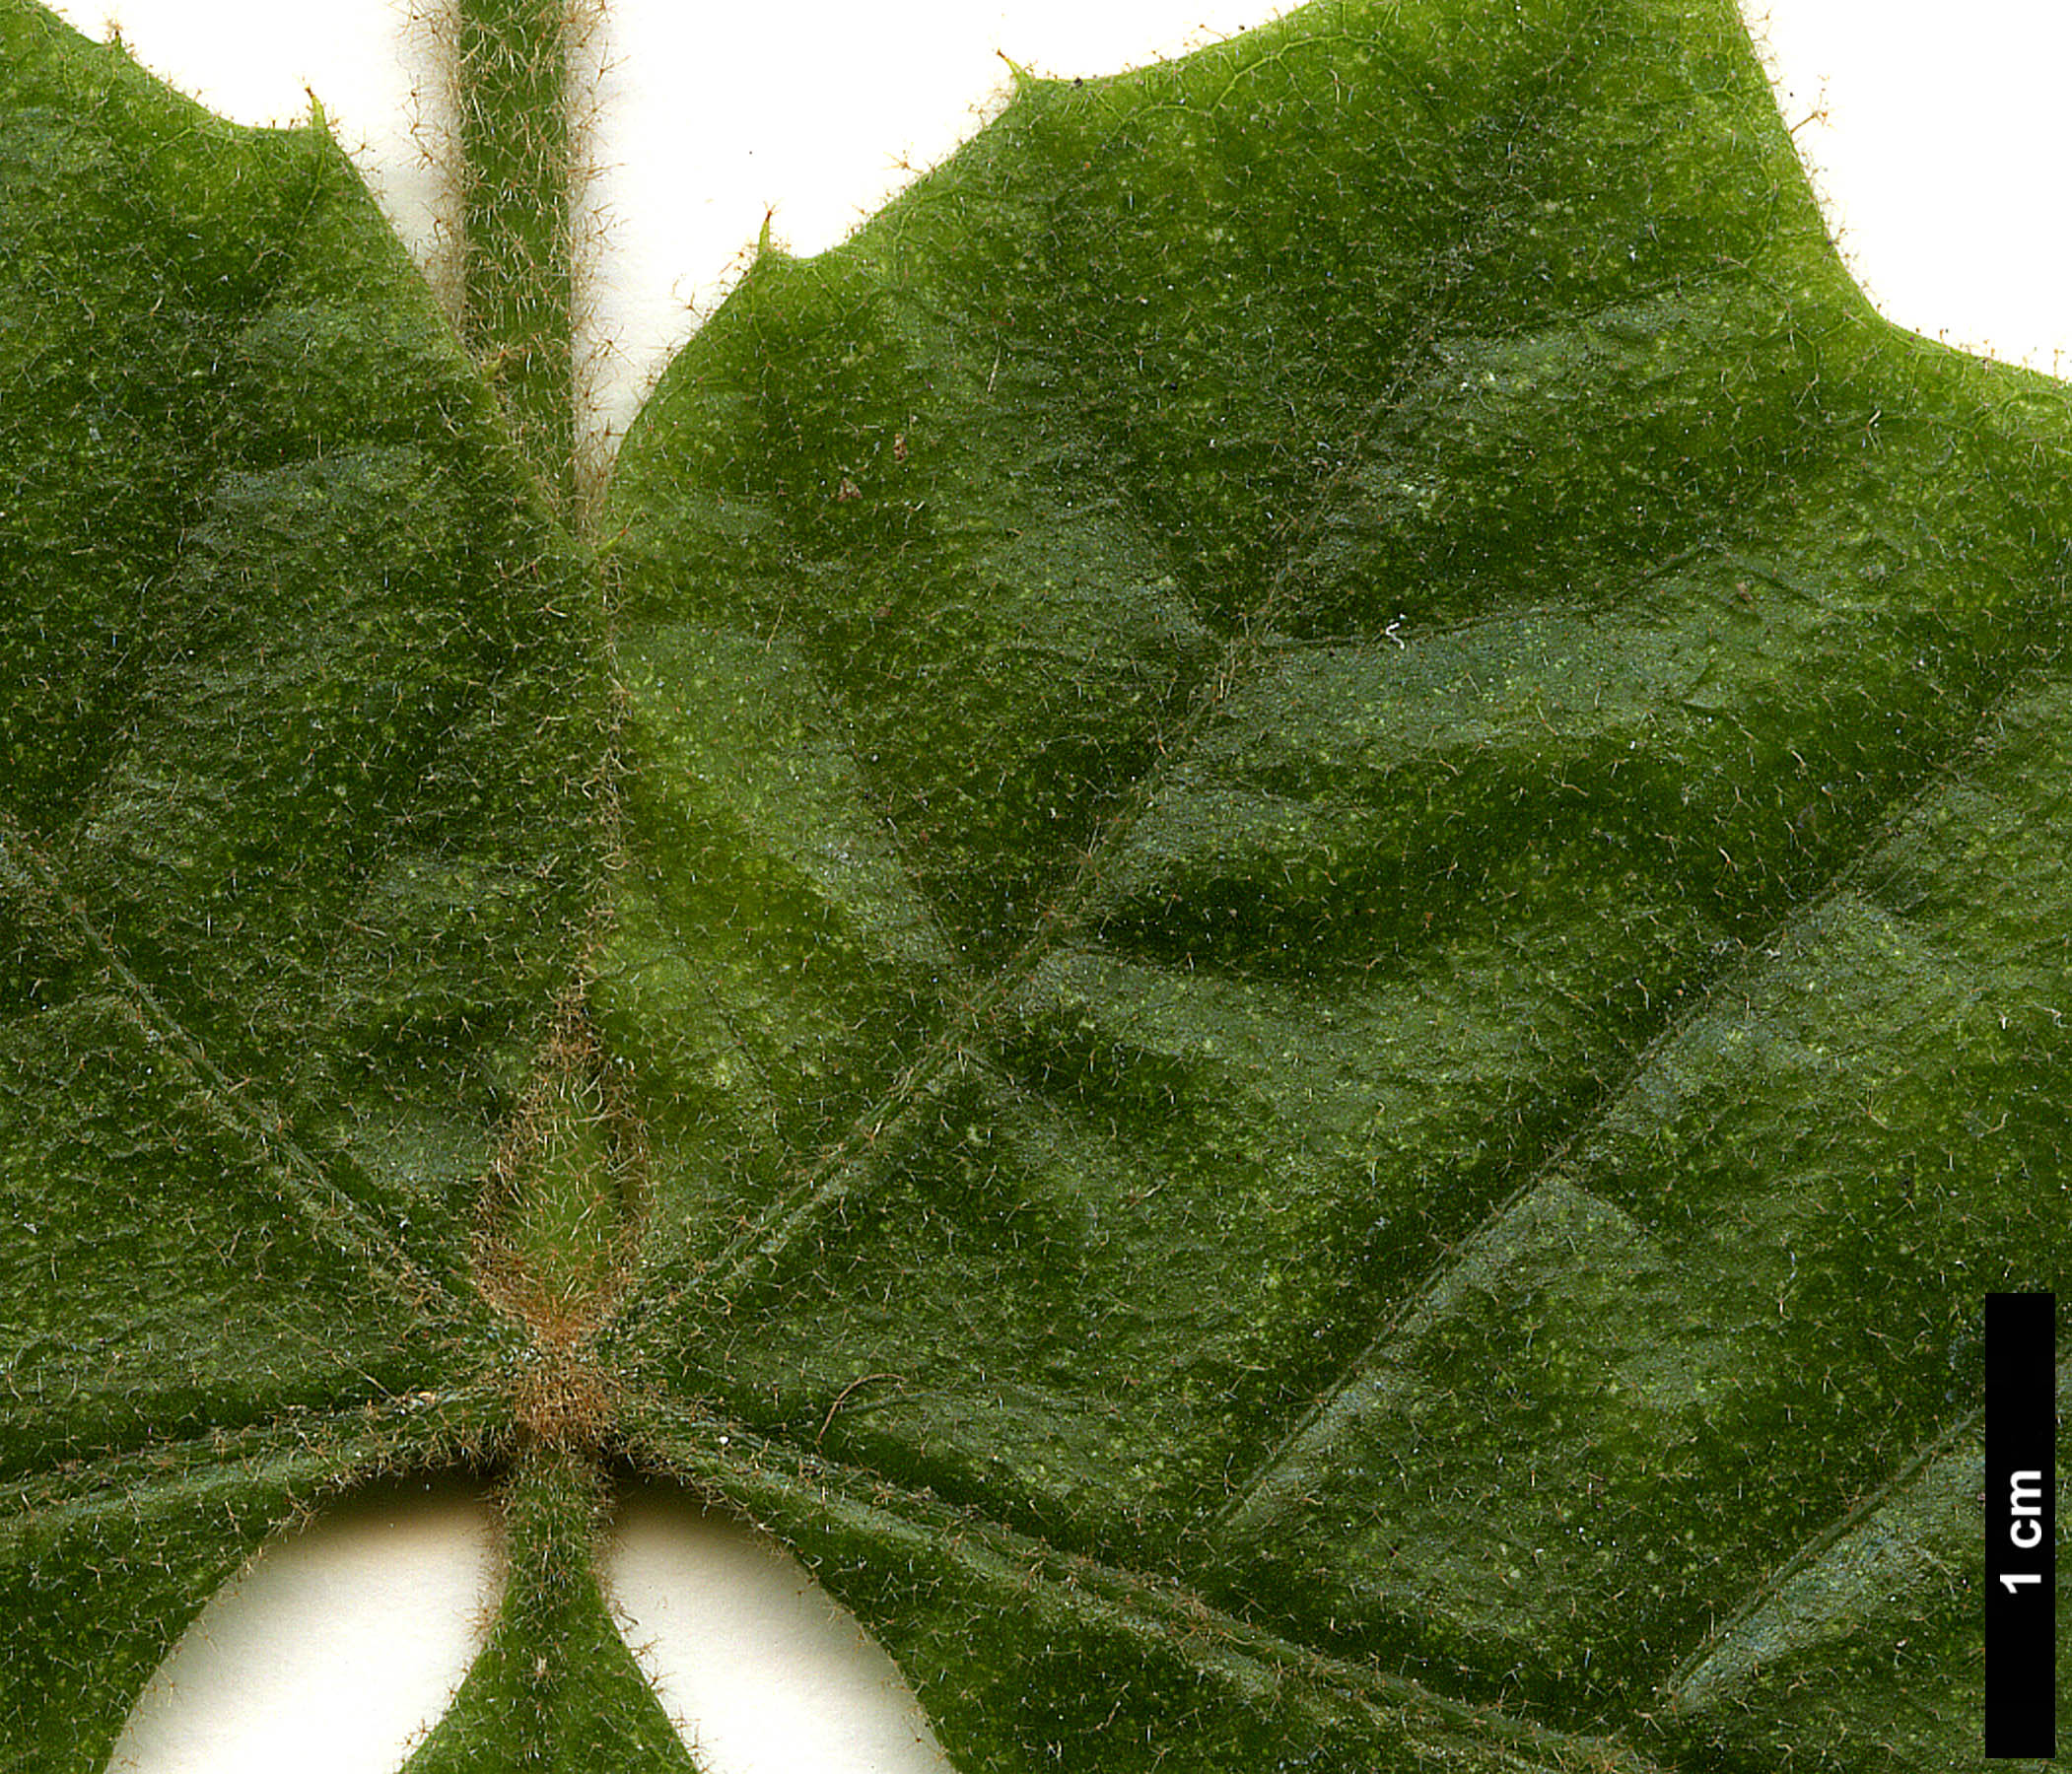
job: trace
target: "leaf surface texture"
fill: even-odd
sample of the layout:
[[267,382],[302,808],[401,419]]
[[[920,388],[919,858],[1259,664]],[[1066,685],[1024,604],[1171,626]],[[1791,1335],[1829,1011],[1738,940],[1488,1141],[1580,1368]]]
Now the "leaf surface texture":
[[[469,367],[328,142],[219,126],[24,9],[6,11],[5,171],[27,250],[8,285],[6,854],[7,1525],[18,1683],[0,1731],[25,1767],[95,1766],[166,1642],[294,1501],[387,1466],[510,1466],[511,1593],[425,1767],[681,1766],[588,1569],[614,1473],[671,1478],[746,1514],[801,1556],[896,1659],[958,1767],[1585,1769],[1957,1768],[1978,1761],[1975,1560],[1982,1294],[2064,1281],[2072,726],[2064,654],[2067,410],[2058,384],[1933,348],[1878,320],[1836,263],[1737,18],[1716,4],[1326,4],[1178,64],[1105,82],[1027,85],[994,127],[830,255],[767,255],[662,380],[621,453],[592,554],[565,535]],[[61,1753],[77,1686],[106,1734]]]

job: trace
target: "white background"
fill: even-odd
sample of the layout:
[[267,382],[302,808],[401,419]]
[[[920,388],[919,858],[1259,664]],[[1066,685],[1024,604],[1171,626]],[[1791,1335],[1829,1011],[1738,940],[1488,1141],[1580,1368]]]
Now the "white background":
[[[771,211],[774,237],[800,254],[832,244],[903,183],[969,134],[1001,99],[1007,55],[1030,70],[1060,76],[1103,73],[1254,26],[1279,9],[1255,0],[613,0],[600,50],[609,67],[596,141],[603,222],[598,319],[609,356],[599,420],[622,430],[644,385],[725,288]],[[1890,317],[1917,330],[2051,371],[2072,337],[2072,235],[2061,224],[2072,112],[2053,84],[2072,63],[2072,9],[2035,0],[1744,0],[1769,49],[1784,107],[1860,280]],[[58,9],[95,36],[112,13],[141,61],[226,114],[256,123],[306,117],[312,89],[421,256],[431,251],[435,187],[413,128],[436,82],[401,0],[66,0]]]
[[[596,193],[607,213],[597,313],[604,354],[599,422],[621,430],[644,385],[720,296],[771,211],[775,238],[801,254],[830,244],[997,108],[1007,71],[997,51],[1047,75],[1098,74],[1260,23],[1270,8],[1215,0],[728,0],[709,8],[668,0],[619,0],[606,29]],[[2069,113],[2055,85],[2072,61],[2072,9],[2026,0],[1779,0],[1752,15],[1786,111],[1852,267],[1874,301],[1899,324],[2055,373],[2072,334],[2072,232],[2061,226]],[[420,91],[433,85],[406,15],[388,0],[120,0],[113,13],[139,60],[222,112],[252,123],[306,117],[312,89],[416,251],[430,253],[438,186],[423,163]],[[419,1627],[437,1613],[449,1630],[431,1706],[464,1666],[481,1617],[482,1518],[446,1498],[446,1529],[396,1527],[384,1543],[361,1516],[340,1529],[336,1557],[305,1541],[282,1581],[246,1585],[252,1618],[221,1627],[220,1642],[292,1646],[315,1614],[346,1618],[344,1591],[312,1609],[310,1583],[350,1584],[355,1565]],[[253,1766],[291,1766],[311,1774],[387,1774],[409,1724],[371,1743],[308,1728],[324,1714],[323,1681],[364,1696],[424,1676],[435,1654],[417,1639],[375,1631],[357,1650],[312,1641],[298,1667],[316,1686],[282,1704],[286,1740],[253,1748]],[[679,1606],[705,1644],[759,1633],[747,1542],[686,1523],[675,1541],[647,1515],[622,1579],[629,1594],[651,1578],[705,1588]],[[228,1682],[201,1646],[180,1687],[232,1734],[256,1726],[262,1710],[248,1661],[232,1655]],[[774,1680],[798,1672],[802,1641],[777,1633],[735,1669],[750,1722],[795,1725],[798,1705],[756,1696],[758,1655]],[[863,1655],[856,1685],[859,1713],[899,1709],[898,1688]],[[798,1751],[741,1740],[730,1768],[788,1774]],[[143,1768],[229,1774],[234,1756],[220,1737],[189,1760],[142,1760]],[[69,0],[58,9],[98,37],[111,11],[106,0]],[[925,1743],[907,1760],[858,1760],[854,1769],[927,1768]],[[737,1629],[717,1621],[734,1600],[746,1609]],[[796,1599],[803,1582],[794,1568],[777,1586]],[[173,1741],[182,1726],[151,1726]]]

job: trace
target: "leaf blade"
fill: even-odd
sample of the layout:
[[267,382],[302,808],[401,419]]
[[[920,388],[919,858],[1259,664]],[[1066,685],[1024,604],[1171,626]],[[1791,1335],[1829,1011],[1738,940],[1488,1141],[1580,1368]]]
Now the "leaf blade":
[[[1713,1599],[1695,1539],[1649,1599],[1622,1583],[1632,1545],[1543,1580],[1532,1473],[1552,1474],[1560,1435],[1502,1422],[1503,1319],[1401,1394],[1466,1447],[1420,1538],[1420,1479],[1348,1433],[1343,1478],[1290,1467],[1288,1494],[1308,1497],[1285,1563],[1218,1523],[1227,1488],[1362,1374],[1363,1349],[1508,1199],[1582,1346],[1623,1339],[1656,1387],[1598,1416],[1572,1375],[1545,1409],[1582,1408],[1607,1453],[1629,1463],[1633,1535],[1666,1496],[1700,1503],[1713,1543],[1763,1570],[1823,1519],[1811,1473],[1867,1481],[1940,1429],[1935,1356],[1849,1371],[1906,1391],[1905,1419],[1857,1463],[1834,1410],[1748,1520],[1716,1490],[1788,1409],[1693,1394],[1676,1363],[1735,1367],[1726,1339],[1758,1315],[1687,1298],[1665,1199],[1576,1192],[1565,1155],[1648,1087],[1650,1058],[1953,780],[2062,645],[2063,406],[2054,390],[1952,359],[1872,316],[1832,259],[1735,21],[1691,9],[1586,8],[1508,24],[1451,10],[1330,9],[1179,71],[1025,101],[954,166],[839,252],[808,266],[769,263],[673,370],[630,442],[617,488],[630,625],[698,624],[807,677],[881,826],[969,971],[896,1067],[869,1059],[788,1174],[780,1163],[725,1179],[745,1229],[732,1261],[664,1262],[621,1329],[656,1384],[1019,1530],[1125,1563],[1364,1656],[1438,1663],[1485,1702],[1519,1688],[1555,1718],[1621,1716],[1642,1734],[1653,1688]],[[1305,181],[1314,120],[1268,137],[1292,166],[1233,148],[1236,113],[1286,82],[1300,108],[1417,118],[1413,147],[1380,131],[1369,189],[1341,218]],[[1708,1460],[1664,1490],[1649,1403],[1688,1416]],[[1997,1077],[1950,1073],[1910,1111],[1918,1134]],[[1582,1304],[1594,1262],[1618,1296],[1616,1330]],[[2058,1226],[2040,1160],[2017,1211]],[[1420,206],[1392,186],[1394,150],[1436,192]],[[1968,1297],[1948,1271],[1924,1282],[1954,1324]],[[727,1001],[753,1025],[775,973]],[[2019,1240],[1995,1246],[1989,1273],[2021,1262]]]

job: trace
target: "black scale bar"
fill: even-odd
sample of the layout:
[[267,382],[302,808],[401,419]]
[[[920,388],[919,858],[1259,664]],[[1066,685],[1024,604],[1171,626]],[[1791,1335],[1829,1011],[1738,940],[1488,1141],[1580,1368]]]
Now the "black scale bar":
[[1985,1553],[1985,1754],[1992,1758],[2046,1758],[2054,1755],[2056,1585],[2055,1542],[2055,1351],[2054,1295],[1995,1293],[1986,1296]]

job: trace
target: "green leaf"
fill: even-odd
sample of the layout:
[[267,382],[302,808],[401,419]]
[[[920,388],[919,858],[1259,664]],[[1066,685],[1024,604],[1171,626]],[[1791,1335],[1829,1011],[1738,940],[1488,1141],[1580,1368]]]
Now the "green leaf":
[[1163,70],[1022,90],[998,124],[837,251],[805,263],[770,253],[669,372],[622,450],[591,555],[560,528],[549,350],[496,402],[323,136],[231,130],[9,0],[0,102],[12,268],[4,295],[5,998],[5,1746],[15,1766],[96,1768],[164,1647],[274,1522],[378,1470],[482,1467],[505,1478],[513,1579],[488,1651],[417,1766],[681,1766],[605,1617],[587,1550],[619,1479],[670,1477],[752,1518],[800,1555],[896,1658],[959,1768],[1950,1769],[1980,1762],[1976,1521],[1983,1294],[2066,1281],[2072,715],[2065,650],[2070,416],[2057,383],[1940,351],[1878,320],[1835,262],[1739,22],[1723,3],[1325,4]]

